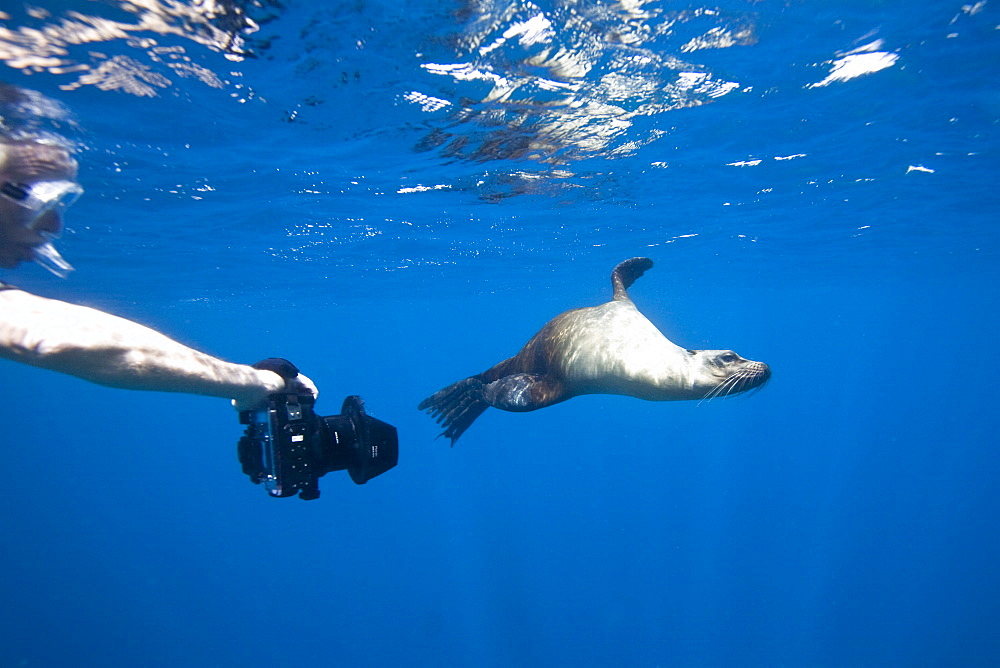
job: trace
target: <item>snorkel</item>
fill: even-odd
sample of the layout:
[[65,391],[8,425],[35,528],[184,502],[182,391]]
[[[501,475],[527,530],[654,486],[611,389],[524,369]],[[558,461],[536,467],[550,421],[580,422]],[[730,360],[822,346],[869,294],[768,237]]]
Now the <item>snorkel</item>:
[[[51,241],[47,241],[41,245],[33,248],[32,253],[34,262],[48,270],[55,275],[61,278],[66,278],[75,268],[66,261],[55,248]],[[55,238],[46,233],[42,233],[43,237]]]

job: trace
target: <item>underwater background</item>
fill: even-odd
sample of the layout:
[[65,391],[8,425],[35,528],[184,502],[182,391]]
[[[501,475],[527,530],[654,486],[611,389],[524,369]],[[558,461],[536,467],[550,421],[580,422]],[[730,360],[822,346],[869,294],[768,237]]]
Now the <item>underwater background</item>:
[[[241,473],[235,450],[242,429],[227,402],[201,397],[115,390],[1,361],[4,487],[0,513],[0,666],[443,666],[994,666],[1000,664],[1000,520],[997,398],[1000,4],[982,2],[565,0],[194,2],[72,0],[0,7],[0,79],[60,101],[37,122],[78,142],[84,196],[69,213],[60,251],[78,269],[64,282],[31,265],[0,277],[38,294],[87,304],[152,326],[192,346],[235,362],[287,356],[320,386],[319,413],[336,414],[345,395],[362,394],[371,413],[400,429],[399,466],[360,487],[341,472],[323,477],[319,500],[271,499]],[[652,403],[618,396],[585,396],[531,414],[486,411],[453,448],[416,404],[430,393],[512,355],[554,314],[610,299],[610,270],[623,259],[645,255],[656,263],[629,291],[636,304],[671,340],[686,348],[729,348],[770,365],[774,377],[758,394],[703,402]]]

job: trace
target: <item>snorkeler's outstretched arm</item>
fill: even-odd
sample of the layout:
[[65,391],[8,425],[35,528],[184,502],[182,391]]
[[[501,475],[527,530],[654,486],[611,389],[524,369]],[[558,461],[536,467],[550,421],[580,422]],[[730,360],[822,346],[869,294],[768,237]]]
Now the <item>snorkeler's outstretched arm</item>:
[[311,380],[301,374],[287,381],[276,372],[227,362],[185,346],[154,330],[129,320],[94,309],[41,297],[16,289],[0,290],[0,357],[72,375],[98,384],[125,389],[188,393],[232,399],[237,410],[245,410],[263,403],[270,394],[288,390],[318,392]]

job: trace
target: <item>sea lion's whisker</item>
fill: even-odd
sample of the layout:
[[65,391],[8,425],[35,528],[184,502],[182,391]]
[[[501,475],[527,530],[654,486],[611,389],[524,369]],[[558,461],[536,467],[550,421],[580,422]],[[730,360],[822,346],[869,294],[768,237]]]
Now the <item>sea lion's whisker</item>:
[[726,382],[728,382],[728,378],[727,380],[711,389],[703,396],[698,405],[707,401],[710,401],[717,396]]
[[752,372],[749,372],[743,369],[740,373],[740,377],[735,390],[733,394],[741,393],[745,391],[753,376]]
[[728,397],[738,393],[743,379],[743,376],[741,372],[737,372],[728,379],[726,390],[723,396]]
[[710,401],[715,398],[721,396],[726,396],[728,393],[728,388],[734,380],[735,375],[728,377],[721,383],[709,391],[701,400],[698,405],[706,401]]

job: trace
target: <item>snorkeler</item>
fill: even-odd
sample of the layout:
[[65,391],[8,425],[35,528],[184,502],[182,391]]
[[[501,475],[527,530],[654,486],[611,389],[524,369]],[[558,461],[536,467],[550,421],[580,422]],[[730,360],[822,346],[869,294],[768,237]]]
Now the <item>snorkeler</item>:
[[[231,399],[237,410],[250,410],[266,402],[269,395],[285,392],[318,395],[315,384],[287,361],[268,360],[251,366],[226,362],[183,345],[148,327],[95,309],[34,295],[0,282],[0,357],[60,372],[103,385],[126,389],[189,393]],[[10,131],[2,110],[36,93],[0,83],[0,268],[13,268],[24,262],[35,262],[62,278],[74,269],[60,256],[53,243],[62,233],[62,214],[84,192],[76,182],[77,164],[68,149],[49,136]]]

